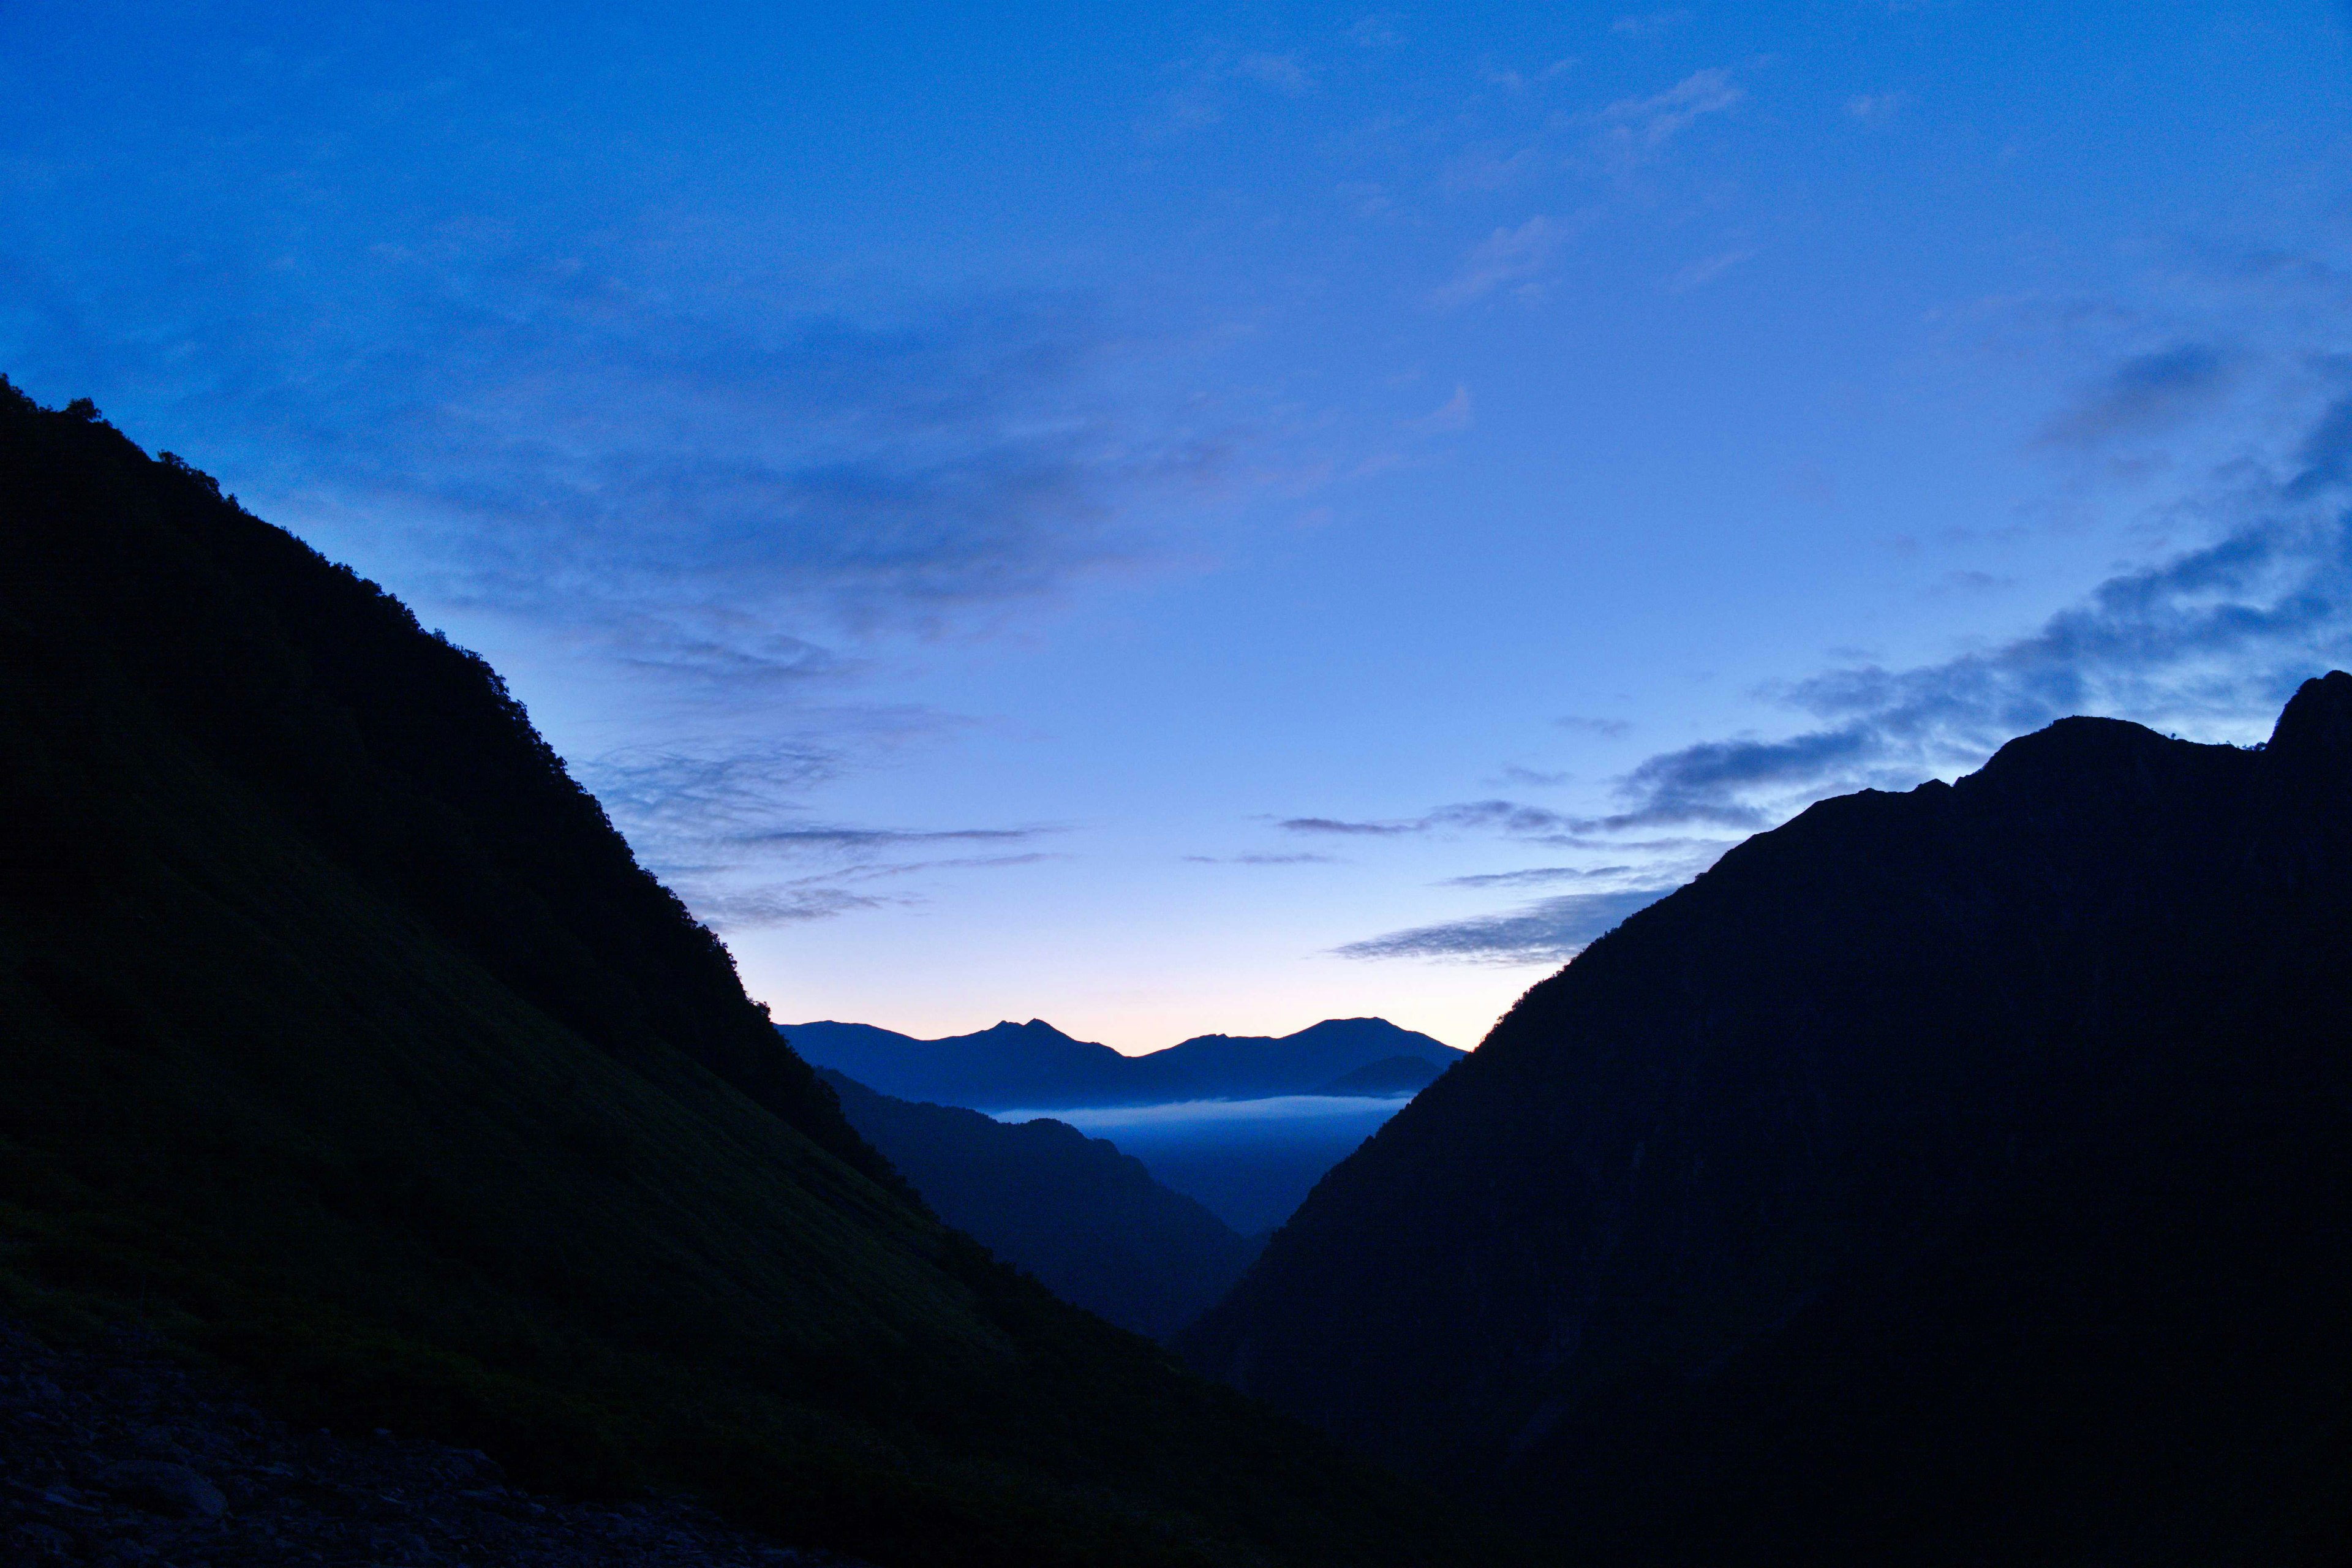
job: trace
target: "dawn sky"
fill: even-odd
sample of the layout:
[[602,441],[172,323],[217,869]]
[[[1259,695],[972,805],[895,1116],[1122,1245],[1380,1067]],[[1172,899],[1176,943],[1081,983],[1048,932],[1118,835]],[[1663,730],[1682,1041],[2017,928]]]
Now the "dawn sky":
[[1583,941],[1822,795],[1968,772],[2002,739],[2072,711],[2115,713],[2200,739],[2255,742],[2297,680],[2352,658],[2352,54],[2345,9],[2319,5],[1363,6],[136,6],[18,0],[0,10],[0,370],[46,404],[84,395],[149,449],[169,448],[492,661],[646,859],[719,929],[780,1019],[840,1017],[930,1037],[1034,1016],[1127,1050],[1374,1013],[1464,1047]]

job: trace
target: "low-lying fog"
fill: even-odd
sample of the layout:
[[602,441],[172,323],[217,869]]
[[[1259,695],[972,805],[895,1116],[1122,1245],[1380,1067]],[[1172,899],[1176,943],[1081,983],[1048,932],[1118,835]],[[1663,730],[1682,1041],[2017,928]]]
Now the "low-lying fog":
[[1322,1175],[1400,1110],[1412,1098],[1296,1095],[1242,1100],[1204,1100],[1128,1107],[991,1112],[997,1120],[1015,1123],[1049,1116],[1110,1142],[1142,1162],[1163,1184],[1196,1199],[1245,1236],[1281,1226]]

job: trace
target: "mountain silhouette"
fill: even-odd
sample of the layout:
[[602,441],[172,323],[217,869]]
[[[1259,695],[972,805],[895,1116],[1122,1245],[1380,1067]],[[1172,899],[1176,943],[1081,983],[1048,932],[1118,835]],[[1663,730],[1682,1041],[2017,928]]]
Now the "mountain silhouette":
[[[813,1064],[836,1069],[883,1093],[906,1099],[986,1110],[1051,1110],[1318,1093],[1346,1074],[1402,1057],[1428,1063],[1440,1072],[1465,1053],[1379,1018],[1328,1019],[1285,1037],[1202,1036],[1147,1055],[1129,1058],[1101,1045],[1077,1041],[1041,1020],[1001,1024],[973,1034],[924,1041],[867,1025],[818,1022],[779,1026],[796,1050]],[[1338,1093],[1410,1092],[1353,1089]]]
[[1488,1500],[1589,1563],[2186,1563],[2341,1561],[2352,1531],[2352,675],[2304,684],[2260,749],[2192,744],[2113,720],[2070,719],[2012,742],[1959,783],[1834,798],[1749,841],[1528,993],[1476,1049],[1325,1179],[1234,1293],[1179,1342],[1194,1362],[1423,1477]]
[[724,947],[644,869],[484,662],[422,628],[397,600],[248,513],[177,458],[150,459],[84,403],[47,412],[0,381],[0,1310],[68,1334],[133,1323],[225,1371],[298,1425],[394,1432],[486,1449],[529,1485],[606,1495],[687,1488],[788,1542],[896,1565],[1414,1563],[1459,1547],[1465,1530],[1430,1500],[1286,1418],[1180,1370],[1159,1347],[1067,1305],[929,1214],[742,991]]
[[1196,1201],[1162,1186],[1136,1158],[1051,1118],[1008,1124],[971,1110],[913,1102],[881,1095],[829,1068],[818,1075],[835,1089],[850,1123],[899,1169],[940,1215],[1067,1300],[1125,1328],[1164,1340],[1223,1296],[1255,1256],[1261,1243],[1246,1240]]

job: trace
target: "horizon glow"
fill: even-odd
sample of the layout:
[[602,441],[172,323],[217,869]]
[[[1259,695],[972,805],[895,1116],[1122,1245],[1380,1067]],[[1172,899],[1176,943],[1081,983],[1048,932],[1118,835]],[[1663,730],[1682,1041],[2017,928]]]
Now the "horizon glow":
[[490,659],[638,851],[730,944],[750,990],[782,1017],[854,1019],[929,1039],[1029,1016],[1134,1055],[1205,1033],[1283,1036],[1327,1017],[1376,1016],[1469,1047],[1515,997],[1622,918],[1819,797],[1969,772],[2004,740],[2070,712],[2105,712],[2204,741],[2259,741],[2300,679],[2352,662],[2352,32],[2340,5],[2090,5],[2028,15],[1952,0],[1768,7],[732,6],[76,5],[28,0],[0,13],[0,371],[48,405],[85,395],[148,450],[170,449]]

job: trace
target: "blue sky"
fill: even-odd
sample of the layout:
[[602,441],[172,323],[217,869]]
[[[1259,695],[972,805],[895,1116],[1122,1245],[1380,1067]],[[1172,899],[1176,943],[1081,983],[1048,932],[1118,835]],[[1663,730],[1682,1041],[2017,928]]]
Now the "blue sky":
[[2352,123],[2347,11],[2325,5],[2002,6],[1961,3],[1698,5],[858,7],[116,5],[21,0],[0,11],[0,370],[47,403],[86,395],[150,449],[171,448],[493,660],[639,849],[720,931],[780,1018],[851,1018],[929,1036],[1035,1016],[1128,1050],[1373,1013],[1467,1047],[1518,993],[1622,915],[1821,795],[1967,772],[2004,738],[2074,710],[2120,714],[2201,739],[2255,741],[2299,678],[2352,659]]

